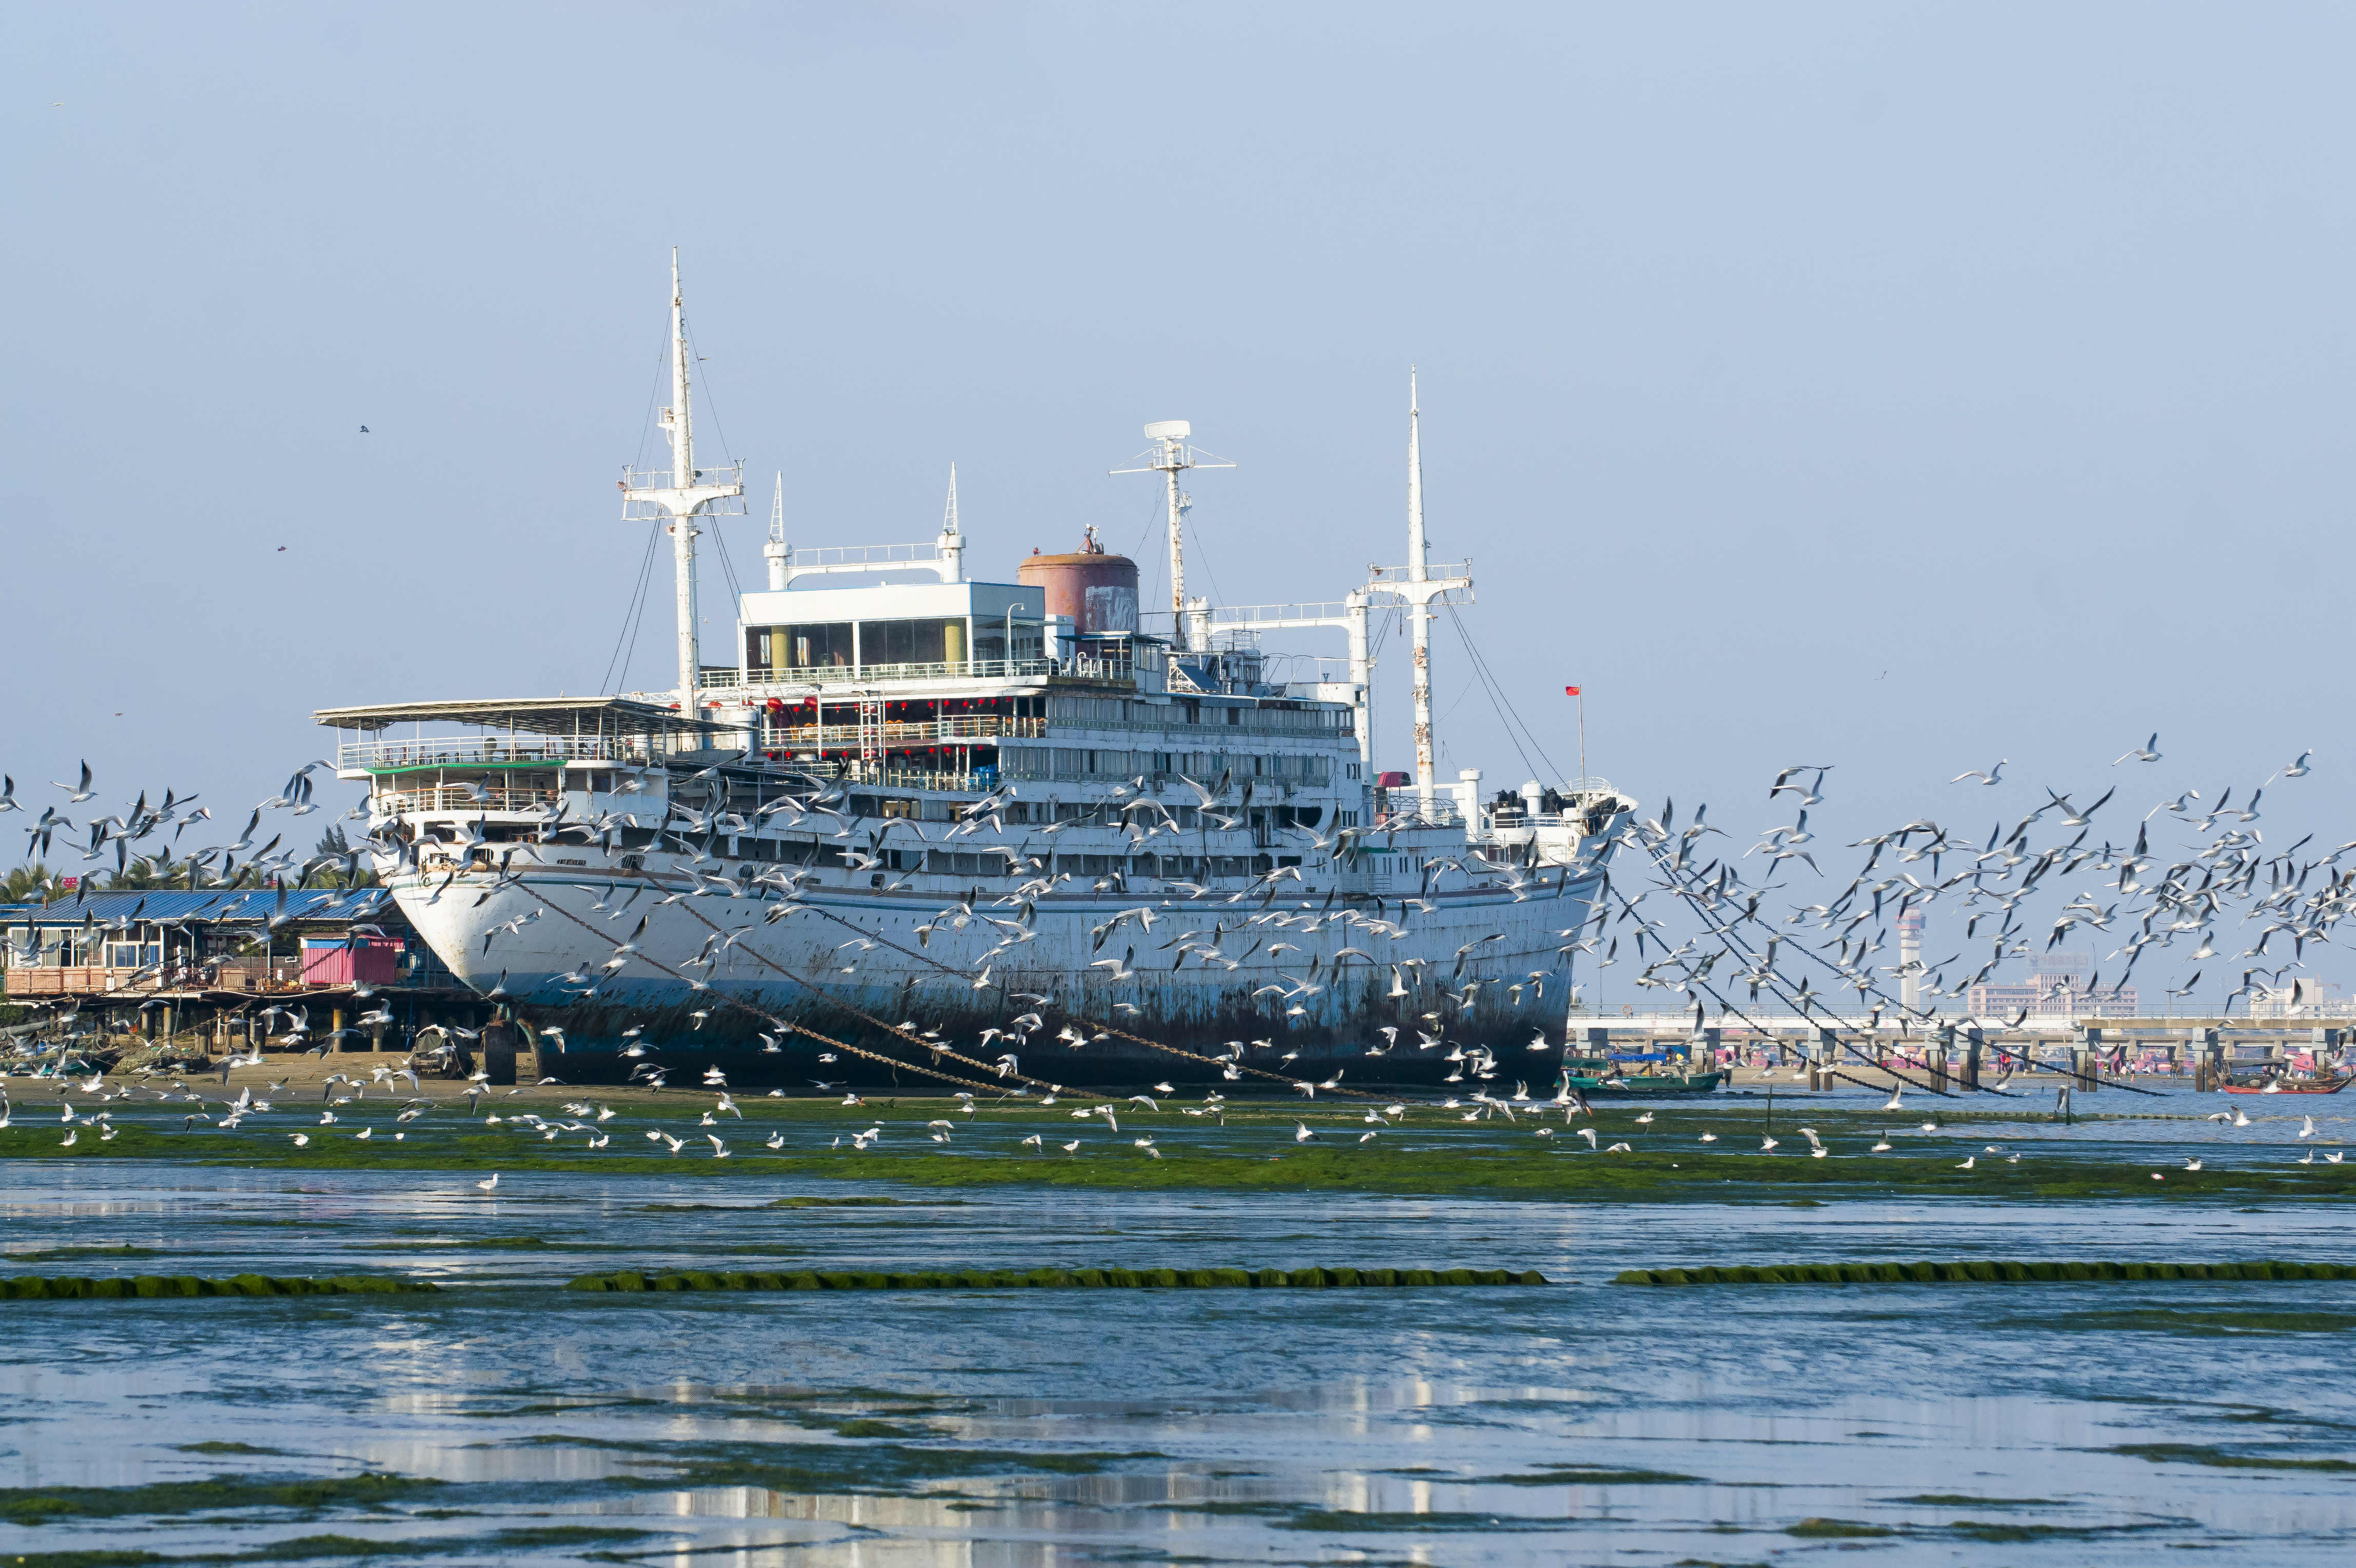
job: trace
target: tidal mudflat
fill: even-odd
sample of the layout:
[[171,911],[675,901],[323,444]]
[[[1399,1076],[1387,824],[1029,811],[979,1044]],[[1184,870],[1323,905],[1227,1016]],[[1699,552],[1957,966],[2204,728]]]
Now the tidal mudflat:
[[[1364,1110],[1250,1104],[1218,1118],[1127,1106],[1082,1124],[1064,1106],[963,1114],[941,1102],[746,1101],[723,1161],[705,1147],[618,1159],[530,1123],[564,1121],[560,1088],[395,1123],[392,1103],[303,1112],[208,1137],[169,1106],[121,1101],[102,1159],[78,1158],[20,1088],[0,1197],[5,1275],[396,1276],[440,1284],[438,1293],[280,1298],[5,1301],[0,1557],[33,1563],[323,1561],[873,1563],[1050,1560],[1768,1563],[1864,1548],[1892,1561],[2139,1563],[2169,1547],[2250,1563],[2343,1560],[2356,1536],[2356,1395],[2340,1369],[2356,1283],[2316,1280],[1721,1285],[1677,1290],[1612,1284],[1623,1270],[1977,1258],[2354,1262],[2339,1196],[2336,1120],[2302,1140],[2297,1114],[2237,1128],[2200,1119],[2220,1101],[2189,1095],[2069,1125],[2005,1106],[1891,1119],[1860,1098],[1775,1108],[1745,1101],[1608,1112],[1598,1153],[1551,1113],[1471,1122],[1420,1106],[1357,1144]],[[580,1292],[565,1281],[614,1272],[1356,1266],[1537,1270],[1550,1283],[1486,1288]],[[657,1126],[684,1138],[712,1096],[620,1101],[610,1151]],[[1082,1153],[1023,1145],[1060,1121]],[[873,1124],[885,1130],[865,1151],[834,1144]]]

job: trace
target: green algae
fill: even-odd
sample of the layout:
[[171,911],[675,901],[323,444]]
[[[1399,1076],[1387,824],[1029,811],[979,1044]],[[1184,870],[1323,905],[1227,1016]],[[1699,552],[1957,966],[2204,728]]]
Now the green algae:
[[1826,1518],[1810,1518],[1786,1528],[1782,1533],[1803,1539],[1864,1539],[1890,1537],[1900,1533],[1893,1529],[1862,1522]]
[[[170,1555],[138,1550],[94,1549],[11,1554],[4,1560],[13,1568],[141,1568],[152,1564],[241,1564],[391,1556],[405,1558],[483,1555],[496,1559],[504,1553],[619,1544],[648,1540],[666,1533],[619,1525],[522,1527],[496,1530],[484,1535],[389,1540],[329,1533],[295,1537],[244,1551]],[[468,1517],[447,1510],[421,1510],[409,1517]]]
[[658,1275],[631,1271],[580,1276],[567,1283],[567,1290],[626,1294],[740,1291],[1095,1289],[1298,1289],[1543,1285],[1548,1283],[1538,1272],[1483,1269],[1302,1268],[1290,1271],[1228,1267],[1180,1269],[1162,1268],[1136,1270],[1119,1268],[948,1271],[945,1272],[868,1271],[733,1272],[691,1271]]
[[253,1297],[436,1293],[442,1288],[431,1282],[388,1275],[348,1275],[316,1278],[273,1276],[247,1273],[224,1279],[154,1275],[89,1277],[20,1276],[0,1280],[0,1301]]
[[2356,1473],[2356,1461],[2330,1458],[2302,1458],[2279,1455],[2240,1452],[2202,1444],[2164,1443],[2115,1445],[2103,1451],[2159,1463],[2183,1463],[2216,1468],[2316,1471],[2332,1473]]
[[53,1262],[83,1261],[97,1262],[165,1256],[170,1255],[167,1250],[124,1244],[117,1246],[66,1246],[37,1251],[0,1254],[0,1263],[11,1265],[37,1262]]
[[2146,1283],[2356,1280],[2356,1265],[2277,1261],[2253,1261],[2203,1264],[2034,1260],[2029,1261],[1973,1261],[1855,1263],[1822,1262],[1762,1266],[1708,1266],[1624,1271],[1613,1278],[1614,1284],[1662,1286],[1721,1285],[2080,1283]]
[[74,1519],[177,1515],[262,1509],[305,1515],[330,1509],[371,1508],[434,1490],[445,1484],[431,1479],[375,1473],[321,1478],[276,1478],[222,1474],[206,1480],[169,1481],[119,1487],[85,1487],[0,1488],[0,1520],[21,1525],[37,1525]]
[[1671,1472],[1574,1465],[1543,1466],[1538,1472],[1472,1477],[1470,1484],[1534,1487],[1569,1485],[1600,1486],[1709,1485],[1705,1477]]
[[[1012,1146],[1023,1133],[1069,1125],[1035,1107],[1002,1107],[961,1129],[956,1151],[917,1144],[912,1121],[948,1103],[911,1099],[886,1121],[910,1138],[905,1145],[766,1152],[751,1138],[771,1126],[816,1131],[873,1121],[881,1108],[785,1101],[752,1103],[730,1159],[597,1152],[444,1123],[425,1123],[404,1144],[340,1137],[297,1148],[283,1134],[191,1135],[126,1123],[113,1140],[63,1151],[48,1130],[0,1130],[0,1158],[177,1160],[269,1169],[610,1173],[714,1180],[807,1177],[939,1189],[1011,1186],[1134,1190],[1334,1191],[1621,1202],[1746,1201],[1807,1206],[1850,1199],[1961,1197],[1979,1201],[2056,1203],[2092,1201],[2284,1203],[2345,1200],[2356,1194],[2356,1166],[2262,1165],[2189,1172],[2119,1148],[2080,1155],[2041,1150],[2028,1161],[1960,1169],[1954,1155],[1973,1139],[1968,1128],[2048,1120],[2042,1113],[1975,1104],[1944,1106],[1954,1147],[1932,1140],[1887,1155],[1861,1156],[1852,1144],[1888,1121],[1868,1111],[1811,1105],[1809,1112],[1837,1157],[1813,1161],[1735,1145],[1732,1134],[1755,1129],[1750,1107],[1723,1102],[1659,1112],[1676,1119],[1676,1131],[1628,1132],[1657,1141],[1629,1154],[1598,1156],[1563,1140],[1529,1139],[1526,1128],[1485,1123],[1478,1132],[1414,1120],[1421,1107],[1380,1143],[1238,1147],[1242,1135],[1284,1129],[1294,1117],[1355,1121],[1320,1110],[1231,1101],[1222,1127],[1188,1127],[1151,1160],[1114,1144],[1069,1158],[1016,1157]],[[859,1200],[800,1196],[773,1201],[780,1208],[854,1207]],[[1708,1148],[1666,1145],[1714,1127],[1730,1142]],[[1625,1119],[1613,1108],[1598,1122],[1613,1137]],[[1178,1132],[1176,1121],[1147,1115],[1135,1120]],[[2164,1115],[2116,1116],[2115,1121],[2184,1120]],[[877,1208],[926,1203],[905,1197],[875,1202]],[[1008,1147],[975,1148],[977,1140],[1001,1137]]]
[[1974,1507],[1993,1508],[2062,1507],[2070,1505],[2062,1499],[1987,1498],[1956,1494],[1922,1494],[1885,1499],[1890,1504],[1925,1507]]

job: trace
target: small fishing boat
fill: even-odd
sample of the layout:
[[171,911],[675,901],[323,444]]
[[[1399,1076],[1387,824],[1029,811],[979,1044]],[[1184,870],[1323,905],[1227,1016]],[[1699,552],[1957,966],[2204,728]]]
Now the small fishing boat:
[[1715,1092],[1727,1075],[1717,1071],[1695,1074],[1649,1073],[1605,1075],[1573,1071],[1565,1075],[1567,1087],[1584,1095],[1602,1095],[1632,1098],[1666,1096],[1699,1096]]
[[2229,1094],[2335,1094],[2347,1087],[2356,1077],[2342,1077],[2329,1080],[2270,1079],[2263,1081],[2243,1082],[2228,1081],[2221,1085],[2222,1091]]

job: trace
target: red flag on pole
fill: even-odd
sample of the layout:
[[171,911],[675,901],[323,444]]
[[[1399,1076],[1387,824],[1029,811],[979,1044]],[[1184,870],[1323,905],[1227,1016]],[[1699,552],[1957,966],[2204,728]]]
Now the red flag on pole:
[[1578,696],[1581,694],[1582,687],[1571,685],[1565,688],[1567,695]]

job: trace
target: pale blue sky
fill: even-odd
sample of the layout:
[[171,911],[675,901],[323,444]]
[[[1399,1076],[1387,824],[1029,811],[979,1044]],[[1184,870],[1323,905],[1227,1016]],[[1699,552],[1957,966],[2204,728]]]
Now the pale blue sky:
[[[1155,5],[19,7],[5,56],[11,645],[0,759],[36,804],[86,754],[110,788],[177,786],[241,807],[321,748],[310,709],[359,701],[585,691],[605,668],[645,536],[616,520],[615,470],[640,452],[676,242],[712,402],[702,435],[763,476],[782,467],[797,541],[881,543],[928,536],[954,458],[977,575],[1098,524],[1118,549],[1146,529],[1151,481],[1106,478],[1150,420],[1180,416],[1240,468],[1197,478],[1198,569],[1227,602],[1334,596],[1402,548],[1405,370],[1420,363],[1434,549],[1475,559],[1474,636],[1561,768],[1575,766],[1562,684],[1588,685],[1593,768],[1746,833],[1789,817],[1762,798],[1776,766],[1829,760],[1842,838],[1928,812],[1978,836],[2055,787],[2103,789],[2112,757],[2158,727],[2166,751],[2109,809],[2121,830],[2165,793],[2254,782],[2308,746],[2318,772],[2267,792],[2269,843],[2355,820],[2336,684],[2349,580],[2353,12],[2342,5]],[[1444,625],[1436,656],[1448,761],[1514,784],[1526,773]],[[1406,767],[1403,657],[1381,679],[1383,766]],[[664,680],[668,611],[659,600],[634,674]],[[2019,784],[1984,792],[1944,780],[2003,756]],[[761,504],[733,540],[740,575],[756,575]]]

